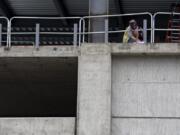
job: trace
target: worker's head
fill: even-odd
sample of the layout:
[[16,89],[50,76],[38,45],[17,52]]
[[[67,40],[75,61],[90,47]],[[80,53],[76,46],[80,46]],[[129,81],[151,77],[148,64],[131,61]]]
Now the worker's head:
[[134,29],[133,30],[137,28],[137,22],[133,19],[129,21],[129,26],[132,28],[130,29]]

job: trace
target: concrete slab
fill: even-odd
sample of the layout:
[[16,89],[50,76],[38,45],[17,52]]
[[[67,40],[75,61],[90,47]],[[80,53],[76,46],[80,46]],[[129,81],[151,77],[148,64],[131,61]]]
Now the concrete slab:
[[[33,46],[13,46],[9,49],[11,50],[5,50],[5,48],[4,47],[0,47],[0,57],[59,57],[76,57],[80,55],[84,51],[80,51],[84,48],[72,46],[40,46],[39,50],[38,50]],[[173,44],[169,43],[149,44],[124,44],[110,43],[106,46],[109,46],[108,52],[109,51],[114,55],[161,55],[180,55],[180,44],[174,43]],[[98,46],[105,46],[105,44],[96,43],[98,44],[92,43],[84,43],[86,44],[82,44],[82,46],[89,46],[85,48],[91,53],[95,52],[95,50],[98,50],[99,53],[102,52],[104,53],[104,48]]]
[[0,49],[0,57],[77,57],[79,52],[77,51],[79,50],[78,47],[70,46],[41,46],[38,50],[33,46],[13,46],[9,49],[11,50],[5,50],[2,46]]
[[110,44],[108,45],[112,47],[112,54],[117,55],[180,55],[180,44],[176,43],[159,43],[157,44]]
[[67,118],[1,118],[0,121],[0,134],[3,135],[61,135],[74,135],[75,127],[75,118],[70,118],[71,117]]
[[180,124],[180,120],[178,119],[127,119],[121,118],[123,119],[112,119],[112,135],[179,135]]

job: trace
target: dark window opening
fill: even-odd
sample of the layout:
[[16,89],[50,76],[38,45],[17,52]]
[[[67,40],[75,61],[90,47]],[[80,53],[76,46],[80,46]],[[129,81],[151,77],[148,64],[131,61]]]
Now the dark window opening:
[[0,117],[76,117],[77,88],[77,58],[1,58],[0,61]]

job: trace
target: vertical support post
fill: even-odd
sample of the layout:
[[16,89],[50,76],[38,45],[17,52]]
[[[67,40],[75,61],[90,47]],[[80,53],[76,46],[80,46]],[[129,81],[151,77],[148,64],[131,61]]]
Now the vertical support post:
[[0,48],[2,45],[2,24],[0,22]]
[[147,20],[145,18],[143,21],[143,37],[144,43],[147,43]]
[[108,44],[109,40],[109,23],[108,19],[105,19],[105,43]]
[[[89,14],[90,16],[103,15],[107,15],[109,10],[109,0],[89,0]],[[90,24],[90,32],[106,31],[105,30],[104,24],[105,18],[101,17],[103,18],[99,17],[101,18],[92,18],[88,21],[90,21],[89,26]],[[97,33],[99,34],[94,34],[90,35],[90,38],[91,42],[96,43],[104,43],[104,34],[102,33],[103,34]]]
[[74,28],[73,41],[73,45],[76,46],[77,46],[77,38],[78,26],[77,24],[74,24]]
[[35,47],[38,48],[39,48],[40,36],[40,24],[36,24],[36,29],[35,42]]
[[78,88],[77,105],[78,103],[77,110],[77,135],[111,135],[111,54],[110,47],[107,45],[83,45],[85,46],[81,46],[81,54],[78,58]]

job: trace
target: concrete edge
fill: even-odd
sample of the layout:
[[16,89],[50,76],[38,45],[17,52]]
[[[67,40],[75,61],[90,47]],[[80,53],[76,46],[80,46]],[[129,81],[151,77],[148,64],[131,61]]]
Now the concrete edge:
[[180,44],[174,43],[173,44],[167,43],[162,43],[158,44],[145,44],[147,45],[141,44],[110,44],[111,48],[111,51],[113,55],[156,55],[154,56],[159,55],[180,55]]
[[84,44],[80,47],[70,46],[42,46],[41,45],[39,49],[37,49],[33,46],[13,46],[9,49],[11,50],[7,50],[3,47],[0,47],[0,57],[77,57],[84,54],[89,55],[105,55],[109,53],[113,55],[132,55],[136,56],[140,55],[144,56],[147,55],[151,55],[155,56],[160,55],[180,55],[180,44],[176,43],[168,43],[148,44],[120,44],[116,43],[102,44],[99,43],[93,44],[88,43]]
[[77,57],[79,54],[79,47],[71,46],[42,46],[38,48],[38,49],[33,46],[14,46],[7,50],[3,47],[0,47],[0,57]]

